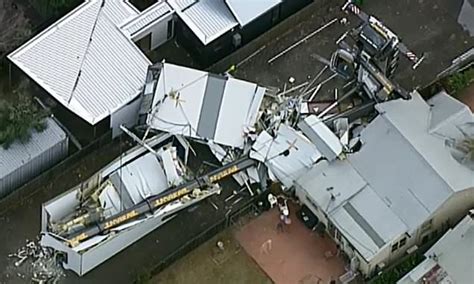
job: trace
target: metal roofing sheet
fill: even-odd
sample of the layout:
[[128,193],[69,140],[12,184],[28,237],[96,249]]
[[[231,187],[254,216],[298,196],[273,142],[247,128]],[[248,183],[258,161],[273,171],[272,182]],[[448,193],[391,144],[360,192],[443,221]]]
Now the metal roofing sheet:
[[95,124],[137,96],[148,66],[150,62],[144,55],[117,27],[124,19],[137,14],[124,1],[106,1],[101,8],[101,1],[94,0],[85,3],[67,15],[40,34],[12,53],[8,57],[34,80],[62,104],[91,124]]
[[174,12],[170,6],[166,2],[162,1],[158,1],[158,2],[151,6],[141,13],[128,21],[122,25],[121,30],[127,35],[132,38],[138,33],[144,29],[148,27],[156,21],[160,20],[163,16]]
[[338,137],[315,115],[311,115],[301,121],[298,125],[302,131],[316,146],[323,156],[325,156],[329,160],[334,160],[341,154],[343,149]]
[[267,12],[268,11],[281,3],[281,0],[257,0],[259,1],[251,0],[224,0],[238,21],[241,26],[245,26]]
[[[319,152],[312,143],[294,129],[284,124],[282,124],[278,130],[277,137],[273,137],[265,131],[260,134],[255,142],[252,146],[252,150],[250,154],[252,158],[265,163],[276,177],[280,180],[285,187],[289,188],[293,186],[294,182],[303,174],[310,170],[311,168],[321,156]],[[289,151],[288,156],[283,154],[285,151]]]
[[46,119],[47,128],[42,132],[32,131],[31,138],[27,143],[15,142],[7,149],[0,146],[0,178],[4,177],[35,158],[59,143],[65,140],[67,136],[63,130],[55,123],[53,119],[50,118]]
[[361,139],[363,145],[360,151],[348,156],[348,160],[359,173],[373,188],[377,193],[390,207],[412,230],[423,223],[453,192],[447,184],[433,169],[403,136],[389,123],[383,117],[379,116],[362,132]]
[[196,138],[205,138],[224,145],[235,147],[243,147],[244,141],[244,128],[255,124],[259,108],[262,101],[265,88],[258,87],[256,84],[232,78],[220,78],[206,72],[193,69],[165,63],[162,68],[153,99],[153,107],[147,121],[149,125],[157,129],[175,134],[179,134]]
[[214,76],[209,74],[207,78],[206,89],[205,87],[203,102],[199,119],[197,131],[197,135],[204,138],[210,139],[214,139],[215,134],[224,94],[226,87],[226,78],[221,76]]
[[[136,204],[142,201],[149,196],[158,194],[167,189],[168,185],[166,176],[164,170],[154,154],[148,153],[143,156],[119,169],[118,172],[123,182],[125,188],[128,192],[132,200]],[[118,187],[116,190],[120,190]]]
[[227,82],[225,87],[223,99],[217,121],[215,136],[214,140],[221,144],[228,145],[232,145],[236,147],[242,147],[244,142],[244,128],[248,126],[252,126],[256,123],[258,111],[259,111],[263,98],[266,89],[255,84],[240,80],[230,78]]
[[[202,71],[165,63],[163,66],[158,82],[153,101],[152,113],[148,118],[148,124],[153,127],[161,130],[175,134],[181,134],[186,136],[197,137],[196,131],[197,127],[203,100],[203,96],[207,80],[207,73]],[[169,95],[173,93],[179,97],[174,99]]]
[[178,15],[200,40],[205,45],[211,42],[238,25],[238,24],[228,7],[222,0],[203,0],[191,2],[192,1],[172,0],[168,0],[168,2],[176,11]]
[[199,0],[173,0],[171,1],[167,0],[171,3],[175,6],[176,6],[176,9],[182,10],[187,8],[195,3],[199,2]]
[[[392,128],[397,129],[404,138],[409,142],[413,149],[421,157],[426,161],[436,174],[440,176],[449,186],[452,190],[457,191],[463,190],[474,186],[474,176],[473,171],[457,162],[452,156],[449,149],[445,144],[447,138],[453,138],[429,132],[430,116],[430,107],[418,93],[412,93],[412,99],[407,101],[401,100],[390,101],[376,106],[386,121],[392,124]],[[474,117],[471,112],[471,115],[462,115],[455,120],[456,124],[449,123],[450,132],[456,131],[457,135],[461,135],[457,128],[464,123],[474,123]],[[444,100],[443,99],[437,107],[444,108]]]

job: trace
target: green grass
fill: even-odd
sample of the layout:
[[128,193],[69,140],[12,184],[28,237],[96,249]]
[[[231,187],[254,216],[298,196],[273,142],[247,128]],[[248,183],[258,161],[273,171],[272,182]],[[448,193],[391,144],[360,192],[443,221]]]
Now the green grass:
[[[210,283],[215,284],[237,284],[243,283],[261,284],[272,283],[272,281],[262,272],[258,266],[246,253],[238,244],[232,235],[230,228],[191,252],[181,259],[147,282],[139,282],[143,283],[192,284],[206,284]],[[225,242],[225,250],[222,252],[218,250],[216,244],[219,240]]]
[[449,93],[453,95],[459,95],[461,91],[468,87],[470,84],[474,83],[474,67],[470,67],[462,72],[453,74],[442,81],[442,85],[446,88]]

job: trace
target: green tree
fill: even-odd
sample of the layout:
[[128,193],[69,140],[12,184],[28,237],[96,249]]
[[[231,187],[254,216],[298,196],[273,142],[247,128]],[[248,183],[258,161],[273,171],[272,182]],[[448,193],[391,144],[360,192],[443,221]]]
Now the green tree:
[[34,130],[41,132],[46,128],[46,124],[45,119],[48,114],[45,110],[41,109],[35,104],[34,104],[29,96],[25,92],[23,87],[17,90],[19,99],[17,103],[5,102],[0,103],[0,145],[6,149],[13,143],[18,140],[22,142],[28,142],[31,137],[32,130]]

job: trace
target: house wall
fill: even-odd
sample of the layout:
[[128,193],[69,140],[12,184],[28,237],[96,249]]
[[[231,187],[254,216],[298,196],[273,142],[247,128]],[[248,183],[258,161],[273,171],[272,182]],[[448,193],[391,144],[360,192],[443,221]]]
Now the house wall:
[[[366,261],[353,247],[344,235],[344,232],[339,232],[343,236],[340,238],[335,238],[331,236],[335,242],[339,244],[341,249],[350,257],[356,256],[359,260],[359,271],[363,274],[368,277],[374,276],[382,266],[388,266],[406,254],[408,249],[416,245],[421,246],[423,242],[431,239],[437,236],[456,224],[460,220],[465,216],[470,209],[474,208],[474,188],[470,188],[456,193],[443,204],[429,220],[423,225],[412,235],[404,234],[394,239],[391,243],[387,243],[370,261]],[[327,231],[329,222],[324,213],[318,209],[317,205],[309,196],[305,190],[296,185],[296,195],[299,200],[309,208],[325,225]],[[403,238],[406,238],[406,242],[403,246],[399,246],[396,250],[392,252],[392,245],[399,244]],[[429,237],[424,239],[425,235]]]
[[[275,25],[312,2],[314,0],[285,0],[278,6],[272,9],[244,27],[232,30],[207,45],[203,45],[202,43],[186,25],[179,18],[176,22],[176,35],[178,43],[185,48],[202,67],[205,68],[223,58],[267,31]],[[237,33],[241,34],[242,39],[241,46],[237,47],[233,47],[233,35]]]
[[121,134],[122,130],[120,129],[120,125],[125,125],[126,127],[130,127],[135,126],[138,120],[138,114],[140,106],[141,99],[138,95],[136,98],[112,114],[110,118],[110,127],[112,130],[112,137],[114,138]]
[[149,49],[152,50],[157,48],[166,42],[174,36],[174,29],[172,29],[172,33],[168,36],[168,24],[174,25],[174,17],[171,13],[164,16],[156,21],[151,25],[142,29],[140,32],[133,36],[133,41],[136,42],[147,36],[151,34],[151,41]]
[[[428,236],[428,240],[432,238],[433,235],[439,235],[449,228],[454,226],[467,214],[469,210],[474,208],[474,187],[454,193],[434,214],[429,221],[425,222],[425,227],[421,226],[417,231],[416,238],[418,243],[422,243],[425,236]],[[430,223],[431,221],[431,225],[427,225]]]

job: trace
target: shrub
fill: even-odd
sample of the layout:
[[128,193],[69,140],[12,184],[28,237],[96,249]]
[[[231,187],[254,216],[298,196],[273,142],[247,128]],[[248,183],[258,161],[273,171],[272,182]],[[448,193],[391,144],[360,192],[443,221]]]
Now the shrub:
[[34,130],[41,132],[46,128],[45,118],[47,117],[48,113],[33,103],[30,97],[21,91],[18,102],[15,103],[7,102],[0,103],[0,145],[6,149],[13,143],[18,140],[22,142],[28,142],[31,137],[31,131]]

